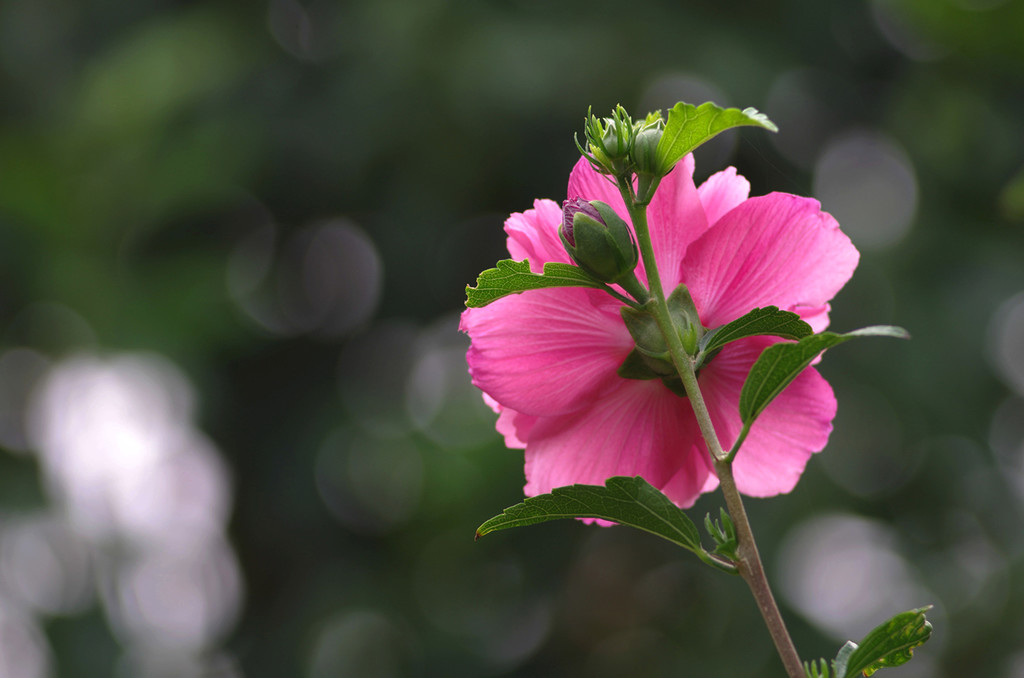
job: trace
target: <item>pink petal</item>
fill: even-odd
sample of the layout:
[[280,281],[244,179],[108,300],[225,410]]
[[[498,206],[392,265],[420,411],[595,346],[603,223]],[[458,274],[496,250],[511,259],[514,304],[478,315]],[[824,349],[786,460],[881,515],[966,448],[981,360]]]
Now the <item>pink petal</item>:
[[487,394],[483,393],[483,400],[499,416],[495,428],[504,438],[507,447],[515,449],[524,449],[531,429],[538,417],[524,415],[509,408],[505,408]]
[[710,465],[709,457],[699,439],[689,402],[669,392],[659,381],[620,380],[619,387],[591,407],[565,416],[539,419],[532,429],[526,451],[526,494],[531,496],[547,492],[556,487],[577,483],[602,484],[611,476],[641,476],[664,492],[677,504],[684,507],[692,505],[707,481]]
[[[734,472],[738,489],[745,495],[761,497],[789,492],[795,486],[811,455],[823,449],[831,432],[837,404],[831,387],[814,368],[806,368],[756,419],[734,462]],[[752,338],[727,345],[700,374],[699,382],[722,446],[726,451],[732,447],[741,429],[738,406],[742,385],[751,366],[763,349],[776,341],[768,338]]]
[[661,182],[653,199],[648,208],[648,220],[655,257],[666,296],[670,293],[682,280],[680,267],[689,246],[708,229],[709,221],[706,217],[699,195],[692,178],[694,164],[692,155],[686,155]]
[[514,213],[505,221],[505,230],[508,235],[507,246],[512,259],[518,261],[529,260],[531,272],[542,273],[544,263],[553,262],[571,263],[559,237],[558,232],[562,219],[562,208],[552,200],[543,199],[534,201],[534,208],[521,213]]
[[807,369],[771,403],[755,422],[744,445],[755,452],[744,454],[742,448],[733,464],[738,490],[749,496],[763,497],[791,491],[801,476],[811,455],[821,451],[827,443],[838,406],[830,384],[812,367]]
[[571,171],[566,194],[567,199],[578,197],[588,201],[599,200],[611,206],[615,212],[628,221],[628,214],[620,193],[613,179],[596,171],[585,158],[581,158]]
[[830,304],[826,303],[817,306],[811,305],[795,305],[789,308],[788,310],[798,313],[804,321],[810,325],[815,333],[823,331],[829,326],[829,320]]
[[787,194],[774,193],[749,199],[727,213],[688,249],[683,265],[683,275],[706,326],[714,327],[735,319],[755,308],[770,305],[797,312],[804,311],[820,325],[825,318],[822,308],[850,278],[860,256],[847,236],[841,232],[835,219],[821,211],[818,201]]
[[733,167],[729,167],[709,177],[697,190],[708,222],[712,226],[725,214],[749,198],[750,184],[745,178],[737,174],[737,170]]
[[463,312],[460,329],[472,337],[467,359],[473,383],[502,405],[527,415],[552,416],[574,411],[586,405],[621,379],[616,371],[634,345],[618,313],[619,303],[601,291],[579,288],[558,288],[531,291],[502,298],[483,308],[470,308]]

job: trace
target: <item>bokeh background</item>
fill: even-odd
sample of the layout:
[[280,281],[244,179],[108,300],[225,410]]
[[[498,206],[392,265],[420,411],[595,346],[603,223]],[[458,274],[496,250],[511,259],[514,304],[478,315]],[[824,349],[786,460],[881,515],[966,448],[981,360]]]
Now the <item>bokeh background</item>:
[[[522,497],[521,452],[504,450],[490,414],[468,382],[457,321],[465,285],[503,256],[503,219],[541,196],[561,200],[587,106],[602,114],[620,102],[637,114],[682,100],[759,107],[780,125],[778,136],[751,129],[727,133],[697,153],[699,178],[732,163],[752,181],[755,194],[778,190],[818,196],[862,250],[860,270],[834,303],[833,328],[892,322],[910,328],[913,342],[865,341],[829,353],[821,367],[841,400],[832,441],[790,496],[749,502],[767,565],[803,656],[824,657],[897,611],[932,603],[934,639],[892,676],[1024,678],[1024,3],[1013,0],[777,0],[723,4],[672,1],[308,0],[231,1],[2,0],[0,15],[0,677],[302,677],[780,676],[780,667],[743,584],[644,534],[563,522],[472,540],[476,525]],[[692,512],[698,520],[721,503],[711,495]]]

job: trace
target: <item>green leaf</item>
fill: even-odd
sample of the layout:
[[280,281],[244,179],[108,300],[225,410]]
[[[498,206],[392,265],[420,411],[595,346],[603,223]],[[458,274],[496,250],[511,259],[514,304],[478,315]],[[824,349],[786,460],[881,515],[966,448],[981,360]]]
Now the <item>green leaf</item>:
[[808,366],[825,350],[855,337],[868,336],[884,336],[907,339],[909,335],[904,329],[892,326],[871,326],[843,334],[825,332],[803,337],[794,343],[777,343],[766,348],[751,367],[740,394],[739,411],[743,426],[725,461],[732,461],[748,434],[753,423],[763,410]]
[[902,328],[890,326],[871,326],[843,334],[827,332],[806,336],[793,343],[780,343],[767,347],[754,363],[742,388],[739,406],[741,420],[747,430],[761,412],[808,366],[825,350],[854,338],[866,336],[885,336],[899,338],[909,338],[909,334]]
[[777,336],[788,339],[797,340],[813,334],[812,328],[795,313],[781,310],[773,305],[762,308],[756,308],[743,316],[727,324],[714,329],[705,334],[700,343],[698,357],[698,365],[704,356],[711,354],[730,342],[747,337],[762,335]]
[[[859,678],[863,676],[870,676],[882,668],[899,666],[912,660],[913,650],[923,644],[931,637],[932,625],[926,620],[925,613],[931,606],[900,613],[874,629],[857,645],[848,642],[837,656],[835,663],[837,678]],[[853,646],[853,651],[848,651],[848,646]]]
[[578,267],[566,263],[549,262],[544,265],[542,275],[531,272],[528,261],[501,260],[497,262],[496,267],[482,272],[479,276],[475,287],[467,286],[466,291],[467,295],[466,306],[471,308],[482,307],[504,296],[530,290],[557,287],[578,287],[603,288],[603,284],[594,280]]
[[498,530],[535,524],[559,519],[578,518],[598,518],[637,528],[659,536],[697,554],[703,554],[698,531],[693,522],[663,494],[640,477],[611,477],[604,486],[578,484],[554,489],[551,493],[529,498],[485,522],[476,531],[477,538]]
[[723,109],[710,102],[696,106],[679,101],[669,112],[663,135],[657,149],[658,163],[667,172],[684,156],[722,131],[739,126],[757,126],[775,132],[779,129],[763,114],[752,108],[742,110],[735,108]]

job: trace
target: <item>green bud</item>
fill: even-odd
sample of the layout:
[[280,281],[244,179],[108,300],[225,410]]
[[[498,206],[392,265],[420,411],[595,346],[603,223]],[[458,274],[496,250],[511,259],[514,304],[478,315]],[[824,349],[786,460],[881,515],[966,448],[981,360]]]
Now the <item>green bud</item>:
[[657,150],[664,131],[658,127],[654,126],[643,129],[636,135],[630,155],[637,174],[642,175],[654,176],[660,178],[666,173],[659,160]]
[[563,245],[574,262],[596,280],[607,283],[614,283],[626,276],[631,275],[639,260],[638,249],[631,228],[606,204],[599,201],[586,202],[577,197],[563,202],[563,222],[559,231]]
[[581,146],[577,140],[577,147],[597,171],[618,177],[630,172],[629,155],[636,129],[626,110],[620,105],[613,110],[611,117],[601,119],[588,112],[584,128],[585,144]]
[[632,124],[624,109],[619,107],[614,118],[605,118],[606,129],[601,140],[602,148],[608,157],[614,161],[621,161],[628,156],[633,141]]

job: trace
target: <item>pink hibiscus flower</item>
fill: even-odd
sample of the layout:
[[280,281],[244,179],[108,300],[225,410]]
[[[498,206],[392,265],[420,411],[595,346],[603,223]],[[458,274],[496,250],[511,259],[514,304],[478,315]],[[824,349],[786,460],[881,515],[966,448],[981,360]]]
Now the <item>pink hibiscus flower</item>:
[[[700,494],[718,487],[714,469],[688,400],[673,393],[659,380],[622,379],[616,371],[635,345],[619,314],[620,303],[603,291],[585,288],[554,288],[507,296],[485,307],[465,310],[460,327],[472,338],[467,357],[472,380],[498,415],[497,428],[510,448],[525,448],[526,495],[531,496],[573,483],[602,484],[611,476],[642,476],[681,507],[690,507]],[[703,325],[710,329],[729,322],[757,307],[772,305],[798,313],[817,333],[828,325],[829,301],[852,276],[860,255],[816,200],[778,193],[749,198],[749,183],[731,167],[694,186],[692,156],[687,157],[663,180],[647,211],[653,247],[666,295],[682,282],[688,286]],[[732,466],[739,491],[749,496],[769,496],[793,489],[811,455],[826,446],[837,404],[830,386],[813,367],[806,369],[757,419]],[[699,371],[698,380],[722,445],[729,450],[741,430],[737,404],[745,376],[763,348],[778,339],[757,336],[731,343]],[[571,263],[557,235],[563,209],[553,200],[537,200],[531,210],[511,215],[505,224],[509,254],[516,260],[528,259],[532,270],[540,273],[545,262]],[[604,201],[625,219],[628,213],[616,188],[581,158],[569,176],[568,197]],[[636,275],[645,281],[642,261]]]

